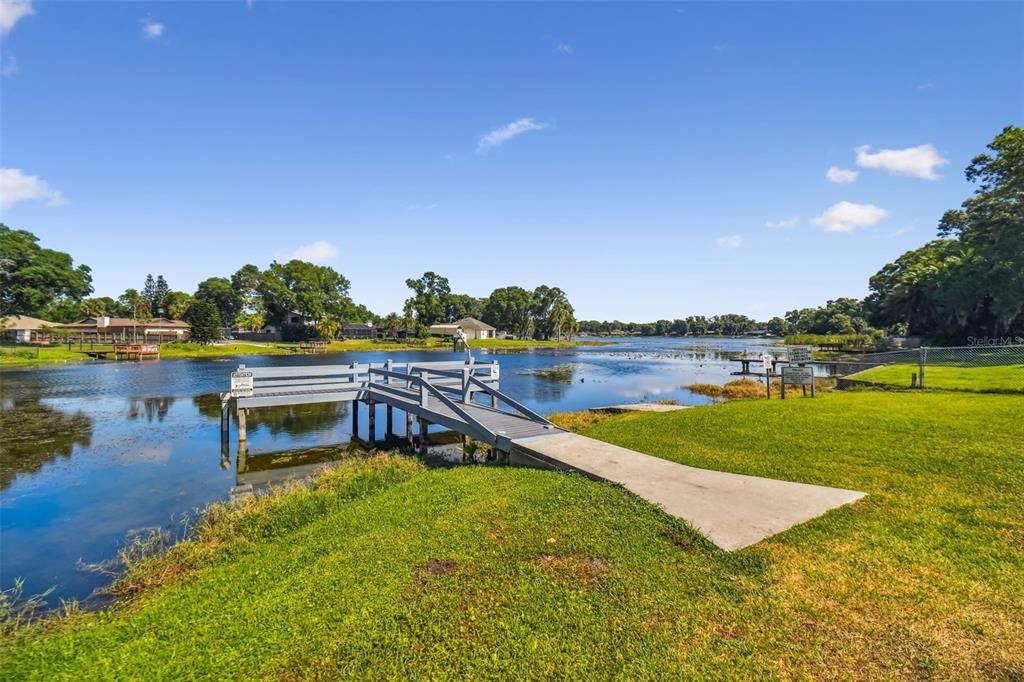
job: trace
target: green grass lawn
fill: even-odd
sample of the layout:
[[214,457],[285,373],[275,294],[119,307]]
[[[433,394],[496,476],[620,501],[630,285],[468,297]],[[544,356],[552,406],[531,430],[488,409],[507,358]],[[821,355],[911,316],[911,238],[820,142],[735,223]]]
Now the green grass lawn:
[[[997,365],[991,366],[961,366],[928,364],[925,370],[925,387],[955,390],[1011,392],[1024,392],[1024,364]],[[911,385],[911,375],[919,372],[919,364],[911,363],[885,365],[869,369],[849,376],[850,379],[888,385],[908,387]]]
[[1024,670],[1024,509],[1023,397],[1003,395],[859,391],[798,400],[739,402],[661,414],[628,414],[597,421],[583,430],[589,435],[687,464],[866,491],[867,498],[736,553],[720,552],[691,530],[620,488],[564,473],[487,466],[427,469],[414,459],[385,455],[349,462],[324,474],[313,487],[213,509],[194,540],[133,568],[123,582],[123,606],[103,613],[82,613],[9,632],[0,639],[0,679],[527,678],[760,679],[786,677],[831,679],[926,678],[1020,679]]
[[[0,367],[7,366],[21,366],[41,364],[54,364],[75,361],[88,360],[88,357],[77,351],[78,345],[74,344],[71,351],[66,344],[57,346],[0,346]],[[112,346],[108,345],[96,345],[95,349],[112,349]],[[83,348],[89,348],[88,344]]]

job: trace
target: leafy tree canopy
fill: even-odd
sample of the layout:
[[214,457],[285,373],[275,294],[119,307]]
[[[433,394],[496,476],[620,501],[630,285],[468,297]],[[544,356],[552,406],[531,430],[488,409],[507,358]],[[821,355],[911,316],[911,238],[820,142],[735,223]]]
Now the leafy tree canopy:
[[[43,318],[58,311],[62,312],[62,317],[73,316],[77,313],[77,303],[93,291],[90,267],[83,265],[75,266],[69,254],[40,247],[36,235],[24,230],[14,230],[0,222],[0,316],[19,314]],[[54,321],[70,321],[69,318]],[[69,308],[63,304],[73,303]]]

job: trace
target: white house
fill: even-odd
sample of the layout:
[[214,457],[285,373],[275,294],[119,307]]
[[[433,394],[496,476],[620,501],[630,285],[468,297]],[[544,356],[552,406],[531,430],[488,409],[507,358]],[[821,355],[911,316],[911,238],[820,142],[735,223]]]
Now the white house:
[[472,317],[467,317],[452,323],[437,324],[430,327],[430,333],[435,336],[449,337],[454,335],[457,329],[461,327],[468,339],[491,339],[495,338],[496,328]]

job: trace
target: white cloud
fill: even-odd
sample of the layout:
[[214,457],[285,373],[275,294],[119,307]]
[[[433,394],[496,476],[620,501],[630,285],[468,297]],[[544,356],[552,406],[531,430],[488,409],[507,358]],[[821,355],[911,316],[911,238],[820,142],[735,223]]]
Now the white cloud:
[[867,145],[855,148],[857,165],[866,168],[881,169],[895,175],[907,175],[930,180],[936,180],[940,177],[935,172],[935,168],[949,163],[948,159],[943,158],[931,143],[903,149],[882,149],[876,152],[870,152],[871,147]]
[[916,88],[918,91],[931,90],[935,88],[934,84],[930,82],[925,82],[917,85]]
[[19,69],[15,57],[12,55],[7,55],[0,67],[0,74],[5,77],[11,76],[18,73]]
[[765,227],[769,229],[778,230],[790,229],[796,226],[799,222],[799,216],[795,216],[790,218],[776,221],[765,221]]
[[434,210],[438,207],[438,203],[434,202],[426,203],[427,204],[414,203],[407,206],[407,210],[411,211],[422,212],[429,212]]
[[61,205],[65,202],[61,192],[51,187],[43,180],[37,176],[24,175],[20,169],[12,168],[0,168],[0,208],[6,208],[18,202],[36,200],[45,200],[51,206]]
[[827,171],[825,176],[828,181],[838,184],[846,184],[853,183],[859,175],[859,171],[848,169],[843,169],[836,166],[831,166]]
[[719,248],[728,249],[737,249],[743,244],[744,238],[740,235],[728,235],[717,238],[716,243]]
[[151,40],[161,37],[165,28],[163,24],[155,21],[147,17],[143,22],[142,32],[144,37]]
[[562,53],[566,55],[574,55],[574,49],[572,45],[565,43],[559,43],[557,46],[557,50]]
[[712,46],[713,51],[720,54],[728,51],[729,47],[728,43],[720,43]]
[[31,0],[0,0],[0,35],[6,35],[21,19],[34,13]]
[[871,204],[859,204],[846,201],[841,201],[828,209],[821,215],[812,219],[813,223],[822,227],[828,232],[851,232],[858,228],[871,226],[886,218],[890,214],[887,210]]
[[512,139],[527,132],[542,130],[550,126],[546,123],[540,123],[531,117],[519,119],[491,131],[480,138],[476,151],[481,154],[487,153],[491,148],[499,146]]
[[287,256],[288,259],[295,259],[317,264],[328,262],[336,258],[340,252],[335,246],[324,240],[319,240],[309,244],[300,246]]

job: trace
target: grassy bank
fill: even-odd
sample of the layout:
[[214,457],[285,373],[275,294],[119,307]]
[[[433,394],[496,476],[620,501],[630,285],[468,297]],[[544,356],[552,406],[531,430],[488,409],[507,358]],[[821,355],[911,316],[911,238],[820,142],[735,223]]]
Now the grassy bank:
[[134,566],[124,582],[124,606],[105,613],[84,613],[6,634],[0,645],[0,679],[487,677],[763,678],[767,677],[1019,679],[1024,673],[1024,513],[1020,503],[1024,397],[951,393],[864,392],[827,394],[815,400],[743,401],[662,414],[627,414],[590,422],[586,434],[687,464],[867,491],[866,499],[737,553],[719,552],[694,532],[621,489],[568,474],[493,466],[428,470],[414,460],[386,455],[345,463],[307,488],[213,510],[194,541],[178,545],[165,557]]
[[[227,357],[249,355],[291,355],[299,343],[249,342],[239,341],[205,345],[186,343],[168,343],[161,346],[161,358],[175,358]],[[64,345],[48,347],[0,347],[0,366],[25,366],[54,364],[90,360],[87,356],[77,350],[78,346],[74,345],[71,351]],[[329,344],[327,353],[374,351],[436,350],[449,352],[452,348],[452,342],[437,338],[416,339],[405,342],[395,342],[368,340],[352,340],[336,341]],[[471,347],[477,349],[506,350],[525,350],[539,348],[574,347],[584,345],[604,345],[604,342],[589,341],[585,342],[487,339],[470,341]],[[96,349],[112,347],[96,345]]]
[[[1014,365],[972,366],[928,365],[925,370],[925,385],[929,388],[989,392],[1024,392],[1024,363]],[[906,387],[911,386],[911,376],[920,372],[918,362],[879,366],[851,375],[849,379],[887,385]]]

